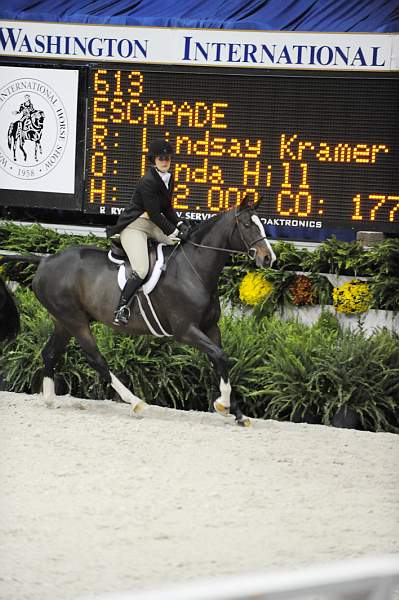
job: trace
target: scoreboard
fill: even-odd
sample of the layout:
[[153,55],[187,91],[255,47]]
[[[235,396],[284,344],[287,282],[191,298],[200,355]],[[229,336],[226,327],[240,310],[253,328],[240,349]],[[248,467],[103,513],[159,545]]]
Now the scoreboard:
[[145,67],[132,70],[120,70],[109,68],[91,69],[89,73],[86,184],[84,210],[89,213],[117,214],[128,205],[137,182],[148,166],[146,157],[150,140],[163,137],[169,140],[175,149],[172,165],[175,177],[174,207],[180,215],[192,218],[206,218],[237,205],[245,195],[263,199],[259,212],[265,224],[283,227],[321,229],[325,226],[359,230],[399,231],[399,79],[302,75],[288,76],[205,72],[194,68],[189,71],[155,71]]

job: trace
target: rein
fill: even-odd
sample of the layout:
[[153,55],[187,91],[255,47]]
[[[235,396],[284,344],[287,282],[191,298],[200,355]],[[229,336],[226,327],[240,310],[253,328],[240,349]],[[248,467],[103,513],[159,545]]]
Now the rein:
[[[253,245],[262,240],[266,239],[266,237],[262,236],[252,241],[249,246],[242,234],[239,222],[237,216],[235,216],[236,225],[242,241],[246,249],[245,251],[219,247],[196,243],[188,239],[186,242],[196,247],[201,248],[210,249],[215,251],[226,252],[230,254],[247,254],[251,260],[255,260],[256,254],[256,250]],[[182,242],[176,245],[168,259],[166,265],[172,257],[176,249],[179,247],[185,258],[205,288],[206,286],[197,270],[191,262],[184,250]],[[231,231],[230,236],[233,235]]]
[[245,251],[239,251],[225,248],[209,246],[209,245],[200,244],[193,242],[189,240],[186,240],[186,243],[188,243],[191,245],[201,248],[211,249],[217,251],[226,252],[232,254],[242,254],[247,252]]
[[[246,249],[245,251],[231,249],[211,246],[203,244],[199,244],[191,241],[192,240],[187,240],[187,242],[194,246],[202,248],[211,249],[217,251],[226,252],[230,254],[243,254],[247,253],[249,257],[253,260],[255,259],[256,251],[252,246],[260,241],[266,239],[266,237],[262,236],[254,240],[249,244],[246,241],[243,236],[237,216],[235,216],[236,225],[242,241]],[[251,250],[255,250],[255,254],[251,253]]]

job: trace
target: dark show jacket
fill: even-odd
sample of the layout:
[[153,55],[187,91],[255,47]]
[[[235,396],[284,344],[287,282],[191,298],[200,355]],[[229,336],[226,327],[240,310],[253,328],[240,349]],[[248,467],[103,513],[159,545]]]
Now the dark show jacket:
[[172,206],[172,197],[174,181],[173,176],[171,176],[168,189],[155,168],[151,166],[143,177],[139,181],[135,190],[130,204],[122,213],[119,217],[115,225],[106,228],[107,237],[110,237],[121,232],[124,228],[146,212],[153,223],[159,227],[166,235],[170,235],[175,229],[178,222],[178,218],[176,213]]

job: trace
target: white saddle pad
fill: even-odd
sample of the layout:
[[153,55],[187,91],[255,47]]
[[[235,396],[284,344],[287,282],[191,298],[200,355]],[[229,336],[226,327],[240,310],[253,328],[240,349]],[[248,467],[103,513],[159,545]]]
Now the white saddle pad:
[[[149,294],[155,287],[158,282],[164,268],[164,261],[163,247],[167,244],[159,243],[157,247],[157,258],[153,269],[149,279],[146,282],[140,289],[142,291],[146,294]],[[120,264],[118,272],[118,284],[120,289],[123,289],[127,281],[126,276],[125,265],[125,261],[121,260],[111,259],[109,254],[110,261]]]

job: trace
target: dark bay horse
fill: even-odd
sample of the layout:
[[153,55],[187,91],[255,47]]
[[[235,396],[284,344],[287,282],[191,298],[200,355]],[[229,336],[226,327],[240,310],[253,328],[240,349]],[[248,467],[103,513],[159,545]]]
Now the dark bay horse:
[[[237,423],[245,425],[250,422],[242,413],[231,391],[228,367],[228,358],[221,346],[221,336],[218,324],[221,312],[218,295],[218,279],[231,251],[248,252],[259,266],[272,263],[275,257],[255,207],[245,198],[241,205],[210,219],[194,230],[189,239],[172,252],[165,271],[151,295],[152,304],[165,332],[180,342],[193,346],[208,355],[220,380],[220,397],[213,403],[216,411],[226,416],[230,413],[235,415]],[[120,294],[117,282],[117,268],[108,260],[106,251],[88,246],[70,248],[49,257],[41,257],[34,255],[6,255],[1,261],[20,261],[38,263],[38,268],[33,281],[33,291],[55,320],[54,330],[42,353],[44,365],[43,393],[48,401],[55,397],[53,373],[72,335],[78,341],[89,363],[118,393],[123,401],[131,403],[134,412],[139,413],[147,404],[128,390],[110,370],[99,350],[90,329],[90,322],[97,320],[113,328],[114,311]],[[123,331],[130,335],[148,334],[149,330],[135,299],[132,305],[130,321]]]
[[19,331],[19,312],[12,294],[8,289],[4,282],[0,277],[0,341],[11,340],[15,338]]

